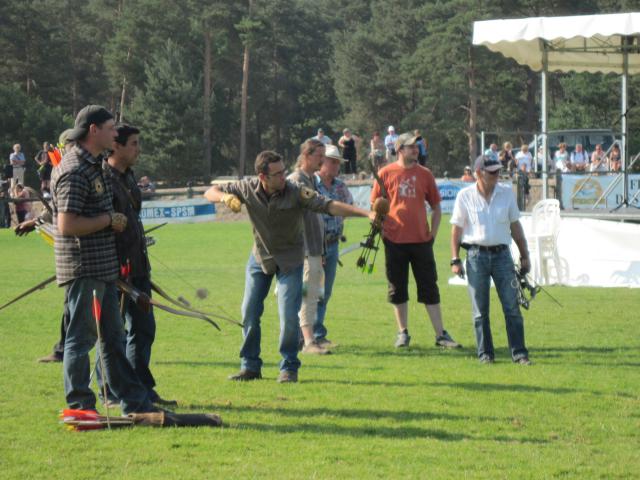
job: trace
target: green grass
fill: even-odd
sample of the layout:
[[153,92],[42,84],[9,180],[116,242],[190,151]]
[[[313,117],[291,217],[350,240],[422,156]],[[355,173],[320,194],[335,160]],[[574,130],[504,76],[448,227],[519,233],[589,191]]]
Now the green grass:
[[[52,285],[0,313],[0,477],[11,478],[281,478],[638,478],[640,470],[638,431],[640,425],[638,289],[548,288],[565,307],[559,308],[541,293],[525,316],[526,337],[534,367],[514,366],[508,358],[504,322],[494,293],[492,298],[497,364],[490,366],[476,362],[468,296],[464,287],[448,287],[448,227],[436,243],[445,326],[466,348],[446,352],[433,346],[434,336],[423,307],[415,303],[414,291],[410,310],[411,349],[399,352],[394,349],[395,330],[391,308],[386,302],[383,258],[378,257],[376,273],[365,275],[355,269],[356,252],[344,258],[345,267],[340,269],[328,317],[329,338],[340,344],[334,356],[304,357],[298,385],[276,384],[278,326],[274,297],[269,295],[263,320],[264,380],[241,385],[225,379],[239,367],[240,328],[224,324],[222,334],[200,321],[157,313],[158,330],[151,365],[162,396],[180,400],[180,411],[219,412],[226,425],[220,429],[148,429],[73,433],[58,424],[57,413],[64,405],[61,366],[37,364],[36,358],[48,353],[57,337],[63,292]],[[195,288],[208,287],[211,297],[193,305],[217,305],[238,317],[244,281],[244,266],[252,240],[248,223],[166,226],[155,234],[159,244],[151,248],[155,279],[170,292],[194,300]],[[3,273],[0,279],[0,303],[54,272],[52,250],[36,234],[20,240],[4,229],[0,234]],[[350,243],[366,231],[365,221],[348,221]]]

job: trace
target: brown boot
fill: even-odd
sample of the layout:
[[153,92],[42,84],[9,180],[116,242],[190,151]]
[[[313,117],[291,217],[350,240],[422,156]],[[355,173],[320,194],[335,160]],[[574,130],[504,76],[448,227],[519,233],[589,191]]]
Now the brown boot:
[[37,361],[40,363],[58,363],[63,361],[63,357],[62,356],[55,353],[51,353],[51,354],[44,357],[39,358]]
[[294,383],[298,382],[298,375],[297,371],[282,370],[279,375],[277,379],[278,384],[279,383]]

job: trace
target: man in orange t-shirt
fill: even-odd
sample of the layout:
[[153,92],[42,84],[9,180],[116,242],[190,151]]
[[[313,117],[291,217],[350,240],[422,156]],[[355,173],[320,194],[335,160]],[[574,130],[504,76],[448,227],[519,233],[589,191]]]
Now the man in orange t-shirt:
[[[430,170],[419,165],[417,161],[419,150],[417,143],[420,137],[416,137],[407,132],[398,137],[396,144],[397,160],[381,169],[378,174],[390,201],[390,210],[383,223],[383,236],[385,248],[386,273],[388,281],[388,299],[393,305],[398,328],[396,347],[408,347],[411,338],[408,332],[408,277],[410,264],[417,286],[417,302],[424,303],[436,335],[436,345],[449,348],[457,348],[462,346],[455,342],[443,327],[435,261],[433,251],[433,243],[437,234],[441,219],[440,196],[434,177]],[[375,181],[371,196],[371,202],[383,195],[379,183]],[[432,208],[431,227],[428,220],[425,202]]]

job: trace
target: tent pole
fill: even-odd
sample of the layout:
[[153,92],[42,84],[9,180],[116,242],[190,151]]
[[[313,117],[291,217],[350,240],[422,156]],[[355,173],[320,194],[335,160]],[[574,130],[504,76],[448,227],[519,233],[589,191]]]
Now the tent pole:
[[547,84],[548,62],[548,52],[546,42],[542,41],[542,60],[541,83],[541,119],[542,141],[542,177],[543,189],[542,196],[543,200],[546,200],[548,195],[547,174],[547,157],[548,153],[547,134]]
[[[628,92],[628,52],[626,47],[626,43],[623,39],[623,59],[621,83],[621,108],[622,112],[621,123],[622,134],[621,145],[622,168],[625,172],[627,163],[627,136],[628,132],[627,127]],[[627,198],[626,194],[624,198]]]

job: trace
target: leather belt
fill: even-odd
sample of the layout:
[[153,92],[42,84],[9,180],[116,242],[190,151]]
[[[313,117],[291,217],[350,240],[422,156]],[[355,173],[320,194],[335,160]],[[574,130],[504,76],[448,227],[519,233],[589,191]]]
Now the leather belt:
[[487,246],[472,244],[463,244],[461,245],[464,249],[469,250],[476,249],[480,251],[488,252],[493,253],[497,253],[502,251],[508,248],[508,245],[502,244],[491,246]]

